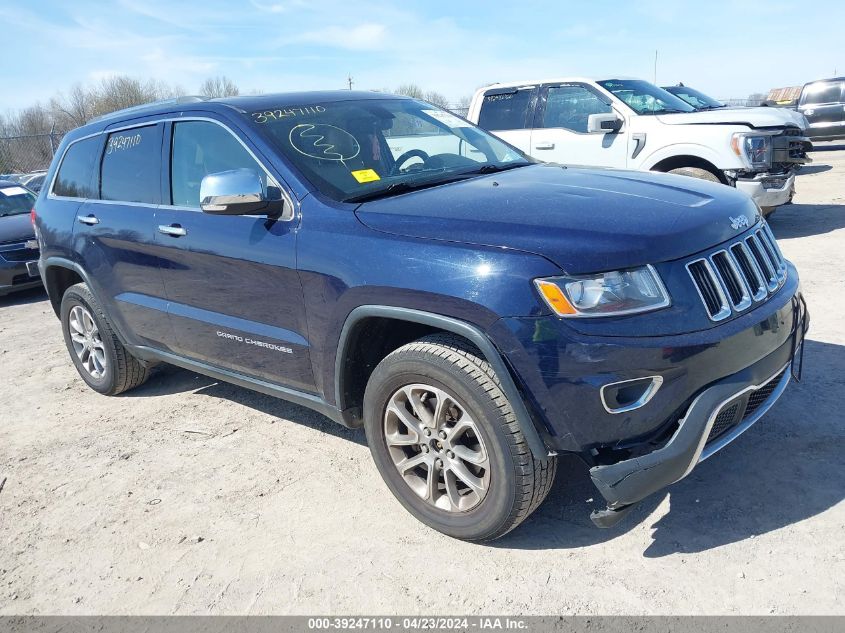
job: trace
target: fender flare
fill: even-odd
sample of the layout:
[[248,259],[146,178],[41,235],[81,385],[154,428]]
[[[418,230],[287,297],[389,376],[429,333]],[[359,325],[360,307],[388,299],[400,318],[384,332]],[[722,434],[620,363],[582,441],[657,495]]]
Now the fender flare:
[[[40,273],[49,297],[50,291],[47,281],[46,273],[48,268],[63,268],[71,270],[79,275],[97,301],[102,307],[104,304],[95,286],[91,281],[90,277],[83,267],[76,262],[66,258],[58,256],[48,256],[50,257],[40,259],[38,265]],[[110,319],[110,324],[122,344],[127,346],[127,340],[120,329],[119,324],[114,321],[114,319]],[[61,297],[57,297],[57,304],[54,304],[54,310],[59,317],[59,311],[57,307],[61,305]],[[54,298],[50,297],[51,305]]]
[[[73,271],[81,277],[84,283],[88,286],[90,291],[94,294],[98,301],[100,300],[90,281],[89,277],[85,270],[77,263],[67,258],[56,256],[50,256],[48,257],[39,259],[38,266],[41,277],[49,296],[50,288],[47,283],[47,278],[46,273],[49,268],[62,268]],[[54,310],[58,317],[58,311],[54,303]],[[59,304],[61,301],[61,297],[57,297]],[[52,303],[53,298],[50,297]]]
[[499,378],[503,392],[510,402],[517,422],[535,459],[545,463],[554,453],[549,451],[542,439],[508,368],[500,353],[486,334],[476,326],[461,320],[441,315],[408,308],[380,305],[363,305],[354,309],[348,314],[341,331],[336,353],[335,368],[335,399],[337,408],[343,409],[343,366],[348,350],[349,337],[353,327],[363,319],[371,317],[382,317],[422,324],[460,335],[476,345],[486,359],[491,365]]
[[688,144],[675,144],[661,147],[645,157],[636,168],[643,171],[651,171],[653,167],[664,160],[680,156],[691,156],[707,162],[713,165],[721,171],[725,168],[720,166],[722,157],[716,152],[704,145],[686,143]]

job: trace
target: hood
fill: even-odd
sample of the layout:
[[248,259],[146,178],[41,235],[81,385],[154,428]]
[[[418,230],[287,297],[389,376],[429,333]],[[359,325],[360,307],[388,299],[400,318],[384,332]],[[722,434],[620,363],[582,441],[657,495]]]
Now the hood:
[[34,238],[34,232],[29,213],[0,217],[0,244],[16,241],[23,241]]
[[804,130],[808,127],[808,123],[805,117],[796,110],[785,108],[761,107],[735,106],[729,106],[719,110],[741,110],[746,112],[750,110],[760,111],[764,114],[773,114],[781,116],[787,125],[791,124],[795,125]]
[[777,109],[768,107],[750,107],[748,108],[730,108],[700,111],[685,113],[655,115],[662,123],[672,125],[695,125],[705,124],[742,125],[754,128],[762,128],[781,127],[789,124],[798,125]]
[[613,170],[569,168],[548,164],[524,167],[361,204],[356,211],[361,222],[373,229],[398,235],[516,249],[544,256],[571,274],[606,271],[678,259],[716,245],[738,234],[730,220],[744,214],[750,225],[757,221],[758,210],[749,197],[727,186],[675,175]]

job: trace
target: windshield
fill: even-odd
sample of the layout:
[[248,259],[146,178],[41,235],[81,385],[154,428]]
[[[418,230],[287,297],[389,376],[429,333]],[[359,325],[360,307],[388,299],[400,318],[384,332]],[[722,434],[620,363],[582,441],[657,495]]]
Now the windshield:
[[682,86],[673,86],[671,87],[666,87],[665,90],[675,95],[698,110],[704,110],[727,107],[726,105],[715,99],[690,87]]
[[247,113],[252,127],[267,138],[320,192],[336,200],[353,202],[470,177],[474,175],[522,166],[532,163],[521,152],[451,113],[430,104],[408,99],[368,99],[318,103]]
[[0,217],[5,216],[18,215],[28,213],[32,210],[36,200],[35,196],[28,190],[20,186],[0,186]]
[[695,108],[676,96],[657,86],[643,80],[620,80],[614,79],[597,82],[603,87],[625,103],[640,115],[685,112],[694,112]]

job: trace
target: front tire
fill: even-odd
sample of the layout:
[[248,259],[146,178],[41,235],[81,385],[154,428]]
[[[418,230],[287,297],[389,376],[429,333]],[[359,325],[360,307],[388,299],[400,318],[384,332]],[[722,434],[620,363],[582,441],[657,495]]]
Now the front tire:
[[717,175],[703,168],[691,167],[681,167],[668,171],[668,173],[696,178],[716,183],[723,184]]
[[90,388],[104,395],[115,395],[134,388],[147,381],[149,370],[129,353],[117,337],[105,313],[84,282],[68,287],[62,299],[60,314],[64,338],[69,354],[81,377]]
[[556,470],[556,457],[551,457],[544,463],[534,459],[494,371],[479,352],[457,337],[442,334],[429,336],[397,349],[381,361],[369,379],[364,400],[364,423],[369,446],[378,470],[393,493],[406,509],[420,521],[449,536],[470,541],[492,540],[505,534],[521,523],[542,503],[551,488]]

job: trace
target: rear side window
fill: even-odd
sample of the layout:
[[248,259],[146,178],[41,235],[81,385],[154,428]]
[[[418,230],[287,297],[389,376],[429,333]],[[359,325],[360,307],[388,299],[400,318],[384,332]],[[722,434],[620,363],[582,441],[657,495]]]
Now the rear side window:
[[161,130],[160,126],[153,125],[114,132],[108,136],[104,150],[101,171],[101,199],[106,200],[153,204],[157,204],[160,197]]
[[570,85],[568,86],[553,86],[549,87],[542,124],[543,128],[564,128],[579,133],[587,133],[588,119],[591,114],[601,114],[613,112],[611,107],[590,90],[582,86]]
[[838,103],[842,101],[843,97],[843,82],[830,82],[826,83],[813,84],[806,87],[802,96],[801,104],[815,104]]
[[173,205],[200,208],[200,187],[202,179],[207,175],[238,169],[250,169],[260,177],[265,189],[268,184],[265,170],[256,161],[238,140],[229,131],[217,124],[205,121],[189,121],[174,124],[171,154],[171,196]]
[[93,137],[76,142],[69,146],[62,160],[52,191],[53,195],[65,197],[97,199],[96,184],[94,176],[97,159],[102,140],[101,136],[97,135]]
[[485,94],[481,107],[479,118],[479,126],[490,131],[521,129],[528,127],[529,113],[532,101],[533,88],[526,88],[510,92],[492,91]]

